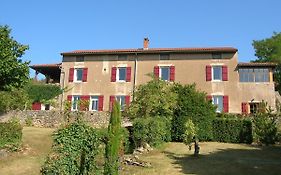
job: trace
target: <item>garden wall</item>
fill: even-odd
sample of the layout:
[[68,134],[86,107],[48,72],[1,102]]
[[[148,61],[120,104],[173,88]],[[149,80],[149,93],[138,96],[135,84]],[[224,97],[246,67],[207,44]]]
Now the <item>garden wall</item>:
[[[32,119],[32,122],[33,126],[40,127],[58,127],[64,121],[62,113],[59,111],[52,110],[48,111],[42,111],[26,110],[24,111],[10,111],[9,113],[0,115],[0,122],[4,122],[9,120],[14,117],[18,118],[22,124],[25,124],[28,119]],[[107,127],[107,126],[109,122],[110,114],[107,112],[83,112],[84,116],[83,117],[84,120],[88,122],[95,127],[101,128],[102,127]],[[124,119],[122,124],[126,126],[130,125],[130,122],[126,119]],[[75,117],[78,114],[75,112],[71,112],[71,116]]]

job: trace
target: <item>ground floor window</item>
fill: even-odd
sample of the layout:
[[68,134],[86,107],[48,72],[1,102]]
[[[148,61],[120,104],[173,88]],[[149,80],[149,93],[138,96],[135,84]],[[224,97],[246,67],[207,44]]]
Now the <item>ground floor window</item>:
[[78,103],[80,99],[80,96],[73,96],[72,99],[72,109],[73,111],[77,111],[79,107],[79,104]]
[[213,96],[212,99],[213,104],[217,106],[216,112],[220,112],[219,113],[223,112],[223,96]]
[[98,109],[99,103],[98,105],[99,101],[98,102],[99,97],[97,96],[91,96],[90,101],[90,110],[93,111],[98,111]]
[[126,107],[125,96],[116,96],[115,98],[117,102],[118,102],[120,106],[120,110],[123,111],[125,108]]
[[250,112],[251,114],[256,113],[258,112],[260,105],[260,103],[258,102],[251,102],[250,104],[249,102]]

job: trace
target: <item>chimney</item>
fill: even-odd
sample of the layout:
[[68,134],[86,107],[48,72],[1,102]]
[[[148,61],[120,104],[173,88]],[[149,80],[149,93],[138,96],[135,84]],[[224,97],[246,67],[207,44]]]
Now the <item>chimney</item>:
[[148,50],[149,44],[149,39],[148,38],[144,38],[143,47],[144,50]]

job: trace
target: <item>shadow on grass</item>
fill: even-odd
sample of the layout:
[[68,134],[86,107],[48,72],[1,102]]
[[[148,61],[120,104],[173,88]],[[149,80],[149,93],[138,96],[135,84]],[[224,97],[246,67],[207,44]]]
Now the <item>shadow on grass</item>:
[[231,174],[242,175],[247,174],[262,175],[266,175],[273,174],[271,175],[281,174],[281,146],[257,147],[253,147],[253,149],[235,149],[231,148],[225,149],[219,149],[215,152],[213,152],[195,157],[193,155],[189,155],[175,154],[171,152],[164,151],[163,153],[168,157],[173,160],[173,164],[177,167],[181,169],[182,173],[187,174],[207,175],[218,174]]

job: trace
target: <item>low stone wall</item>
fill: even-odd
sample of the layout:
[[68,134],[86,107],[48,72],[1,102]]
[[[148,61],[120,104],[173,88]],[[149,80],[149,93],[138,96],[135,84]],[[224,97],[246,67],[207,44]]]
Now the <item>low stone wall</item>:
[[[52,110],[48,111],[39,111],[27,110],[25,111],[10,111],[9,113],[0,115],[0,122],[5,122],[9,120],[14,117],[18,118],[23,125],[25,125],[27,120],[32,120],[32,122],[33,126],[40,127],[59,127],[65,120],[64,115],[59,111]],[[99,128],[106,127],[108,126],[110,115],[108,112],[82,112],[82,119],[88,122],[95,127]],[[78,116],[80,115],[76,112],[71,112],[70,115],[70,120],[72,120]],[[124,119],[122,125],[128,126],[131,123],[126,119]]]

